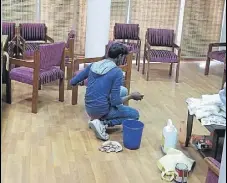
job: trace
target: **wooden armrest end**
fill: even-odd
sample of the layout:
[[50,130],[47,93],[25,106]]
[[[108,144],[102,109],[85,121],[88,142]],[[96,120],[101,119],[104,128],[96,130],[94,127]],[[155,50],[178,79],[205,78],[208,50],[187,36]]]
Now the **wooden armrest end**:
[[206,158],[204,159],[205,161],[208,165],[209,169],[211,169],[218,177],[220,172],[220,171],[218,167],[216,166],[215,165],[209,158]]
[[20,59],[18,59],[10,57],[9,62],[10,64],[14,64],[18,66],[21,66],[30,68],[34,68],[34,65],[35,67],[34,61],[29,60],[29,61],[24,60]]

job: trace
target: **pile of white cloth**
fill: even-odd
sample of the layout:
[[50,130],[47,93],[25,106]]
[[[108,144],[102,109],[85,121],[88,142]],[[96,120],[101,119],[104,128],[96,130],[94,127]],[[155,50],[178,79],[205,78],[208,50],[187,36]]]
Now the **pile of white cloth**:
[[202,95],[202,98],[188,98],[186,101],[188,105],[188,108],[190,115],[195,115],[197,119],[201,119],[202,126],[203,125],[217,125],[226,126],[226,86],[224,89],[219,92],[219,94],[209,95]]

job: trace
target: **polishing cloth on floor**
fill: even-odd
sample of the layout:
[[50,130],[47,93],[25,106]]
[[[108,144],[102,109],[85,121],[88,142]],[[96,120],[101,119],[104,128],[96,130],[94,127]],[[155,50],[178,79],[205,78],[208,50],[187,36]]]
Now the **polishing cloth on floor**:
[[123,149],[120,143],[115,141],[107,141],[106,143],[105,141],[99,149],[101,152],[105,152],[108,153],[113,152],[117,152],[115,153],[123,151]]

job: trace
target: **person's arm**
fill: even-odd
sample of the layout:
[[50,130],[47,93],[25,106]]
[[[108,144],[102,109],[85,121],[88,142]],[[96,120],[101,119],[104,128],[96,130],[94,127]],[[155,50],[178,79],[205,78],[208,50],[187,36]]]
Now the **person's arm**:
[[73,87],[74,86],[78,84],[88,78],[89,72],[92,64],[91,64],[83,70],[78,74],[71,79],[70,83]]
[[115,77],[113,82],[111,91],[110,96],[110,102],[111,106],[117,106],[123,104],[123,103],[122,99],[120,95],[120,91],[122,84],[123,73],[120,71],[119,70],[116,74],[116,77]]
[[134,92],[132,93],[127,96],[123,97],[122,102],[123,100],[123,104],[124,103],[132,99],[136,101],[141,101],[143,99],[144,95],[143,95],[138,92]]
[[133,99],[131,95],[129,95],[122,98],[122,103],[124,103],[132,99]]

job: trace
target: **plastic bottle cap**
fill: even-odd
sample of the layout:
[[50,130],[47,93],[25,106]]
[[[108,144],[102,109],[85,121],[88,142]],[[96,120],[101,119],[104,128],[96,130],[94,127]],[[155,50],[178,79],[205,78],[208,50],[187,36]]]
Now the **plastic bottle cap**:
[[169,126],[173,126],[173,123],[171,119],[168,119],[167,125]]

